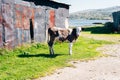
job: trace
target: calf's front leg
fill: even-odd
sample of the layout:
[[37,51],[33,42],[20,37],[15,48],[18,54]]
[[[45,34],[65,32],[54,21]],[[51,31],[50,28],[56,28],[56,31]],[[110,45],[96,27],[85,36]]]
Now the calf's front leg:
[[72,49],[73,43],[69,43],[69,54],[72,55]]
[[53,42],[51,41],[48,42],[49,47],[49,51],[51,56],[54,55],[53,44]]

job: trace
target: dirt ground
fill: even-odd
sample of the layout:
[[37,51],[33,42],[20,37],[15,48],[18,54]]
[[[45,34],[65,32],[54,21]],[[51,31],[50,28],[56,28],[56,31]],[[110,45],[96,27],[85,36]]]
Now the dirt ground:
[[113,44],[111,45],[106,45],[97,49],[99,51],[100,51],[105,54],[109,54],[111,56],[106,57],[102,57],[96,60],[89,61],[85,62],[76,61],[72,61],[71,64],[72,64],[76,67],[66,67],[62,69],[56,70],[55,73],[48,76],[37,79],[35,80],[120,80],[120,44]]

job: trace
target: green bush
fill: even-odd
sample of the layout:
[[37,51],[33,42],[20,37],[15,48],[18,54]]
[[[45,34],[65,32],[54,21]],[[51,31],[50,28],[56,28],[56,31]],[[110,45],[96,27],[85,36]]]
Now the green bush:
[[114,27],[113,22],[106,22],[104,25],[105,28],[111,32],[114,32]]

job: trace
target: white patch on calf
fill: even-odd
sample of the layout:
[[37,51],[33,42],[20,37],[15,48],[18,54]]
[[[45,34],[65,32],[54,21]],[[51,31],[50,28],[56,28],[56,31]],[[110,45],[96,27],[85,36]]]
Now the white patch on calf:
[[77,26],[76,31],[77,36],[79,36],[82,29],[80,28],[82,27],[78,27]]
[[69,36],[72,32],[72,29],[69,28],[68,30],[69,32]]

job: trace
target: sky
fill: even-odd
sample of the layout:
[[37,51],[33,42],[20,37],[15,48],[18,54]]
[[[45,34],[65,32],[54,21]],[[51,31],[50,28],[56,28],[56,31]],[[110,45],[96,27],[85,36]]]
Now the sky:
[[70,8],[70,13],[74,12],[79,11],[90,9],[98,9],[111,7],[116,6],[120,6],[120,0],[56,0],[56,1],[69,4],[71,5]]

